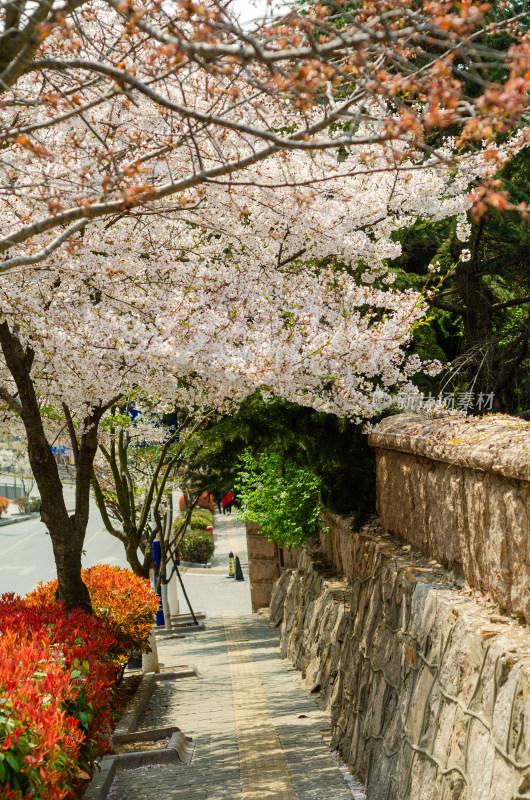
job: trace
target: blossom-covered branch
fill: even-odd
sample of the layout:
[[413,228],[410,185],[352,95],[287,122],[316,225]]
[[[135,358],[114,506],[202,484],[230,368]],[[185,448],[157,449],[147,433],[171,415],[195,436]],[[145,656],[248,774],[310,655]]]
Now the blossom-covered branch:
[[[453,165],[502,134],[525,125],[529,76],[528,14],[510,2],[490,8],[479,1],[455,5],[427,0],[417,4],[386,0],[385,4],[360,3],[353,10],[344,5],[306,3],[304,7],[270,14],[250,25],[240,26],[230,4],[115,0],[73,0],[58,5],[39,0],[28,7],[22,0],[5,0],[0,11],[0,250],[6,254],[3,269],[22,263],[40,263],[57,243],[65,244],[75,232],[75,222],[135,213],[143,206],[155,212],[170,196],[178,209],[196,202],[196,192],[213,180],[243,176],[256,164],[291,150],[336,152],[341,162],[371,144],[386,143],[385,160],[390,170],[412,154],[420,167],[431,157]],[[458,146],[433,147],[428,138],[431,130],[451,127],[458,132]],[[488,37],[504,35],[503,47],[491,46]],[[486,193],[484,202],[495,203],[498,192]]]

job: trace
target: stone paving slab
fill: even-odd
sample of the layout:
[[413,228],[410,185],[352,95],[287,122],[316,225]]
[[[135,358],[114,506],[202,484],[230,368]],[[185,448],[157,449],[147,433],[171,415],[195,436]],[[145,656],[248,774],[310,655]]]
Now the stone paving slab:
[[242,564],[247,562],[247,553],[246,530],[244,525],[237,520],[236,511],[229,516],[216,513],[214,519],[215,525],[214,530],[215,548],[215,552],[211,560],[212,569],[222,568],[225,575],[227,573],[229,552],[233,552],[234,556],[238,555]]
[[237,747],[232,702],[232,695],[223,625],[213,625],[208,621],[208,629],[201,633],[189,634],[183,639],[158,641],[157,646],[160,660],[168,666],[172,663],[194,663],[203,677],[158,683],[145,712],[139,722],[138,729],[177,724],[187,736],[192,737],[195,749],[191,765],[163,766],[117,773],[109,798],[115,800],[236,800],[241,797],[241,784],[237,756]]
[[[330,721],[317,704],[314,697],[303,685],[299,673],[277,656],[278,634],[276,629],[272,629],[260,618],[253,615],[246,619],[245,628],[253,646],[253,655],[259,669],[264,690],[267,696],[272,717],[281,742],[291,778],[298,800],[352,800],[352,793],[323,739],[323,733],[330,730]],[[362,794],[356,792],[354,796],[361,798]]]
[[[212,565],[211,570],[184,568],[181,574],[194,609],[206,612],[210,618],[218,616],[226,612],[234,612],[247,614],[252,611],[248,578],[246,537],[245,526],[233,516],[225,516],[215,513],[215,553],[211,561]],[[228,558],[231,551],[240,558],[245,580],[240,582],[228,578]],[[179,586],[180,611],[187,613],[188,609]]]

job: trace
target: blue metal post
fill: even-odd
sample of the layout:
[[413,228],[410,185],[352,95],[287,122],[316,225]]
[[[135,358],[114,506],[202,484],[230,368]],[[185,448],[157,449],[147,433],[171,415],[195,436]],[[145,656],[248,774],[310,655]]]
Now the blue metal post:
[[[158,579],[158,574],[160,569],[161,559],[161,542],[155,540],[152,544],[153,559],[156,567],[155,574],[155,583]],[[156,626],[165,626],[165,620],[162,606],[161,591],[161,583],[158,587],[157,593],[159,597],[159,608],[156,615]]]

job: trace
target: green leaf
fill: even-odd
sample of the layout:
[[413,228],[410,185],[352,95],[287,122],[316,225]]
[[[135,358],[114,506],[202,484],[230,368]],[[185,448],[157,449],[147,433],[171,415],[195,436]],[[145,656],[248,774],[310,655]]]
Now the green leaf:
[[15,772],[19,772],[21,767],[21,766],[18,761],[12,753],[8,752],[7,754],[6,752],[6,759],[9,764],[11,767]]

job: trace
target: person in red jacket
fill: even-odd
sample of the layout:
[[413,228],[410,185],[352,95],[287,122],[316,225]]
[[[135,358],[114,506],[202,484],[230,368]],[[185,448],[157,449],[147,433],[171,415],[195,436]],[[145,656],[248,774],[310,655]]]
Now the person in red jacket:
[[223,511],[223,514],[231,514],[232,507],[234,500],[232,493],[228,491],[222,500],[221,503]]

